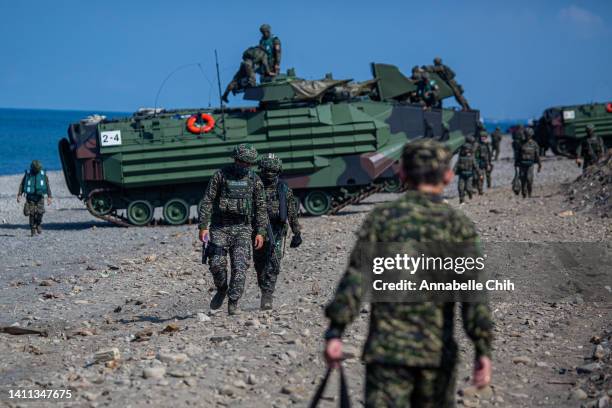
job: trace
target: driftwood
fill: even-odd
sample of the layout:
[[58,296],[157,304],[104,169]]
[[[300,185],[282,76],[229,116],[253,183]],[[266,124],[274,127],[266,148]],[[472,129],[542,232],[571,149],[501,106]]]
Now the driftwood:
[[0,328],[0,332],[12,335],[37,335],[47,337],[48,333],[45,331],[28,329],[17,326],[5,326]]

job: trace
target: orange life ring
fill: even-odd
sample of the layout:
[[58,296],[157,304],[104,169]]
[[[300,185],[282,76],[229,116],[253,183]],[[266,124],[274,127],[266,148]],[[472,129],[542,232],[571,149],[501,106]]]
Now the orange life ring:
[[612,113],[612,103],[607,103],[606,106],[606,110],[608,113]]
[[186,125],[189,132],[195,134],[209,133],[215,126],[215,120],[210,114],[202,113],[200,115],[200,119],[204,121],[207,124],[204,126],[199,126],[195,124],[198,119],[198,115],[193,115],[187,119]]

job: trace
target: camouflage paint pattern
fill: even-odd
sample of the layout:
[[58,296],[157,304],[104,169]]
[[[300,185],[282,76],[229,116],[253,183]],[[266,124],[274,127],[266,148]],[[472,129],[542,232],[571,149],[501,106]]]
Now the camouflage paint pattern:
[[251,249],[252,229],[250,225],[239,225],[233,225],[213,226],[210,230],[210,242],[226,250],[231,263],[231,276],[228,285],[227,276],[227,255],[221,255],[215,254],[210,257],[209,262],[210,271],[212,275],[216,287],[219,291],[228,288],[227,297],[234,302],[240,299],[244,291],[246,276],[249,266],[251,255]]

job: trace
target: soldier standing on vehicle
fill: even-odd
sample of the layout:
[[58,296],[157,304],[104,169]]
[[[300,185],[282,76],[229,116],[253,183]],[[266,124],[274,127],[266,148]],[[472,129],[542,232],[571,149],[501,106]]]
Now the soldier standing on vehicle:
[[477,144],[476,150],[474,155],[479,168],[479,175],[477,179],[477,187],[479,195],[483,195],[484,183],[486,177],[486,182],[487,188],[491,188],[491,174],[493,166],[491,162],[492,154],[490,144],[487,139],[488,139],[487,131],[480,131],[480,143]]
[[300,225],[298,219],[299,205],[290,187],[283,181],[279,180],[279,176],[282,170],[282,161],[272,153],[259,160],[260,176],[263,183],[266,198],[269,223],[267,230],[267,239],[263,248],[254,250],[254,264],[257,274],[258,284],[261,291],[261,310],[268,310],[272,309],[274,291],[284,252],[284,245],[288,227],[292,230],[293,237],[290,244],[290,248],[297,248],[302,242]]
[[473,194],[472,189],[473,181],[474,177],[479,177],[478,165],[477,164],[473,152],[473,144],[467,141],[461,148],[454,168],[454,172],[458,178],[457,184],[460,204],[464,204],[466,192],[471,200]]
[[519,171],[519,177],[521,185],[521,191],[523,198],[531,197],[533,184],[534,174],[533,168],[534,164],[538,164],[538,174],[541,170],[541,163],[539,155],[539,147],[533,138],[534,133],[532,128],[526,128],[525,133],[526,141],[520,146],[519,153],[519,159],[518,163]]
[[255,47],[251,47],[244,51],[239,69],[234,76],[232,80],[228,85],[222,97],[222,100],[227,103],[229,94],[231,92],[236,93],[249,87],[253,87],[257,85],[256,72],[265,77],[277,75],[271,70],[266,51],[260,46]]
[[29,223],[31,232],[31,236],[42,233],[42,221],[45,210],[44,196],[47,195],[47,205],[51,205],[52,199],[52,194],[47,174],[42,165],[38,160],[34,160],[31,164],[30,169],[26,171],[21,181],[17,195],[17,202],[20,203],[22,194],[26,196],[26,202],[24,206],[24,215],[29,217]]
[[260,26],[260,31],[262,35],[259,43],[260,47],[262,47],[266,53],[268,58],[268,62],[271,67],[271,71],[276,75],[280,74],[281,52],[281,44],[280,39],[276,36],[272,35],[271,30],[271,26],[268,24],[264,24]]
[[[237,313],[238,301],[243,294],[246,276],[251,256],[251,243],[254,225],[255,230],[254,249],[263,248],[266,227],[268,223],[264,189],[261,180],[250,168],[257,160],[257,151],[250,144],[239,144],[233,151],[234,164],[223,168],[215,173],[209,182],[199,206],[199,237],[202,242],[207,243],[206,249],[210,269],[217,291],[210,303],[210,308],[214,310],[222,306],[225,296],[228,296],[228,314],[233,315]],[[229,253],[231,264],[231,278],[228,286],[227,277],[227,257]]]
[[[359,315],[364,294],[365,273],[362,268],[361,250],[365,247],[372,247],[379,243],[398,243],[411,248],[425,242],[460,242],[461,254],[482,254],[473,222],[442,200],[442,193],[454,176],[450,168],[451,153],[442,145],[434,140],[422,140],[406,145],[402,153],[401,178],[408,186],[409,190],[403,197],[393,202],[379,205],[369,214],[358,232],[358,240],[350,256],[348,266],[325,313],[330,322],[326,335],[325,357],[329,367],[338,367],[343,356],[342,335],[348,325]],[[455,315],[455,302],[371,302],[369,332],[362,357],[366,365],[365,408],[398,407],[440,408],[454,406],[457,356],[458,347],[453,338]],[[491,381],[492,323],[488,302],[463,302],[461,310],[464,329],[475,346],[473,381],[477,387],[484,387]]]
[[432,71],[439,75],[441,79],[447,83],[453,92],[458,103],[462,106],[463,110],[469,110],[470,108],[468,103],[463,94],[463,89],[457,82],[455,78],[455,72],[451,68],[446,65],[442,63],[442,59],[440,57],[436,57],[433,62],[434,62],[433,68],[430,66]]
[[502,135],[500,127],[496,127],[494,131],[491,136],[492,147],[492,151],[494,158],[495,161],[497,161],[499,157],[500,152],[500,148],[502,137]]
[[580,166],[582,158],[582,166],[584,172],[588,166],[596,163],[604,156],[606,149],[603,140],[595,132],[595,128],[593,124],[587,124],[586,129],[587,136],[578,147],[576,153],[576,163]]

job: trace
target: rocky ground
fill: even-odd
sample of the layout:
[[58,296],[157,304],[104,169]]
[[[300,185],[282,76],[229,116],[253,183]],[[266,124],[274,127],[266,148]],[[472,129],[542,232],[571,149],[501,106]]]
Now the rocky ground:
[[[50,178],[56,198],[45,217],[43,236],[30,238],[26,220],[14,198],[19,176],[0,177],[0,325],[48,331],[48,336],[0,334],[0,406],[196,406],[265,407],[305,406],[326,368],[320,356],[326,322],[321,311],[332,295],[361,222],[374,204],[397,197],[389,194],[375,195],[362,204],[349,207],[337,216],[302,219],[305,243],[298,249],[287,249],[273,312],[260,312],[254,272],[250,273],[239,317],[208,311],[213,280],[202,265],[194,226],[121,229],[96,220],[65,189],[61,174],[53,173]],[[472,354],[470,343],[460,334],[461,356],[458,399],[460,406],[536,407],[606,407],[612,394],[611,361],[612,302],[574,296],[571,300],[555,302],[522,293],[521,288],[492,302],[496,324],[493,386],[478,393],[469,386]],[[509,187],[513,171],[506,141],[501,159],[496,163],[493,188],[460,208],[476,222],[485,242],[595,242],[610,250],[611,219],[576,210],[566,199],[563,185],[576,178],[581,172],[572,161],[548,157],[536,179],[535,197],[525,200],[515,197]],[[8,389],[44,389],[73,389],[72,402],[48,401],[27,402],[7,399]],[[358,356],[365,337],[369,309],[365,306],[359,319],[349,330],[345,339],[349,355]],[[353,403],[362,404],[363,366],[356,356],[345,361]],[[528,279],[535,283],[550,279],[541,271],[525,264]],[[337,406],[335,384],[330,384],[324,406]],[[458,206],[454,186],[448,188],[449,202]]]

